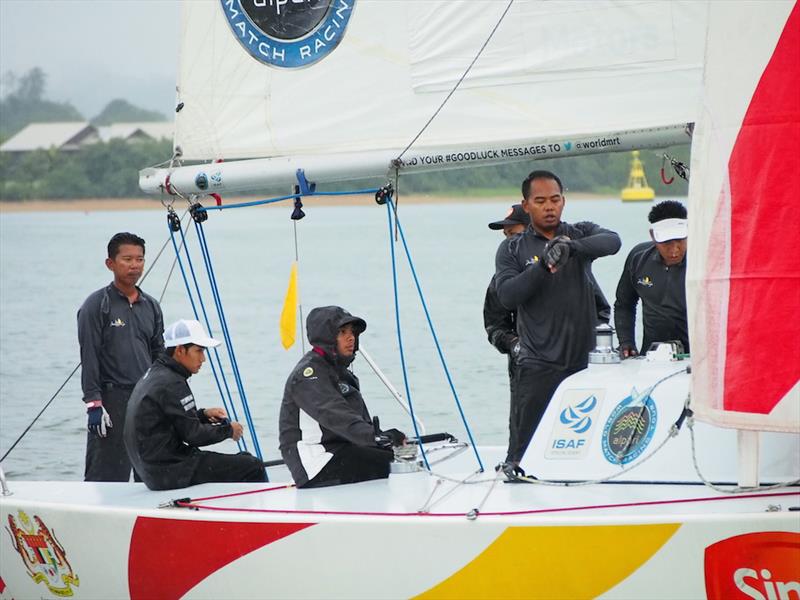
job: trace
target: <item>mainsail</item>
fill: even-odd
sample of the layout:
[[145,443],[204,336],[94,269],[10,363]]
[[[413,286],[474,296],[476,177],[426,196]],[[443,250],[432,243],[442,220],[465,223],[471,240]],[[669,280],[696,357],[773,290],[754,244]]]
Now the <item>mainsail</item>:
[[[307,157],[304,167],[312,180],[330,179],[331,164],[345,176],[385,176],[392,158],[400,156],[453,89],[458,88],[414,145],[407,162],[438,169],[689,142],[684,126],[695,119],[700,90],[707,7],[705,2],[628,1],[566,2],[475,0],[211,0],[200,2],[187,0],[182,5],[182,36],[175,143],[186,160],[248,159],[268,157]],[[291,8],[328,14],[304,37],[287,44],[275,35],[293,35],[279,19]],[[171,183],[193,193],[192,177],[174,173]],[[141,184],[151,192],[164,182],[152,177]],[[267,173],[274,165],[258,164],[259,173]],[[232,180],[223,172],[220,183],[222,188]],[[316,174],[309,165],[325,164]]]
[[793,2],[711,3],[702,111],[695,131],[689,201],[690,234],[687,283],[693,365],[692,407],[700,418],[722,426],[759,430],[800,431],[800,245],[797,221],[797,193],[793,182],[800,171],[800,154],[795,146],[800,136],[800,8]]

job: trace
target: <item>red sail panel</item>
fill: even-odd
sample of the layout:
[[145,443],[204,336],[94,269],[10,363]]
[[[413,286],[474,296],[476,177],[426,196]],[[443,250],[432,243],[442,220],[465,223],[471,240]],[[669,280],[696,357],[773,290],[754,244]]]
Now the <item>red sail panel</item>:
[[795,4],[752,98],[730,157],[729,168],[731,203],[731,265],[724,394],[724,410],[768,414],[800,378],[800,212],[800,195],[797,189],[797,178],[800,172],[800,8]]

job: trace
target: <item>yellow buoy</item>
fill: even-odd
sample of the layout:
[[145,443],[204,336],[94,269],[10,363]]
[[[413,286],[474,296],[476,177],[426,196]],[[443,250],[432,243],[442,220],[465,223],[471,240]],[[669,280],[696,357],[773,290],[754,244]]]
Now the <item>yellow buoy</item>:
[[627,186],[622,190],[621,195],[622,201],[649,201],[655,199],[655,194],[654,189],[648,186],[642,162],[639,158],[639,151],[632,151],[631,169]]

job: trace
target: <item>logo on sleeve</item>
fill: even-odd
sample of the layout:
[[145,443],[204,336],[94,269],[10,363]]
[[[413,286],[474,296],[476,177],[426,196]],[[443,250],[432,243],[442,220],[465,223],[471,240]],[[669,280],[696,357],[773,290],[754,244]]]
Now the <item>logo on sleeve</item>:
[[305,377],[309,377],[313,375],[314,371],[312,367],[306,367],[303,372],[303,374]]
[[192,394],[191,394],[180,400],[181,405],[183,406],[184,410],[188,412],[196,407],[196,405]]
[[339,385],[340,392],[344,395],[348,394],[351,390],[350,386],[345,383],[340,382],[338,385]]

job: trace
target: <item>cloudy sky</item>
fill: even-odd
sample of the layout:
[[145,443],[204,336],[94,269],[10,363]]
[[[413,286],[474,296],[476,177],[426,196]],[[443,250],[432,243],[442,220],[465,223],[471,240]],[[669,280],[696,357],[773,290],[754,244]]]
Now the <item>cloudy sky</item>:
[[47,95],[48,99],[71,102],[88,118],[95,116],[111,99],[124,98],[141,107],[156,110],[168,115],[173,108],[179,38],[178,31],[179,2],[175,0],[0,0],[0,75],[10,71],[19,75],[38,65],[47,73]]

